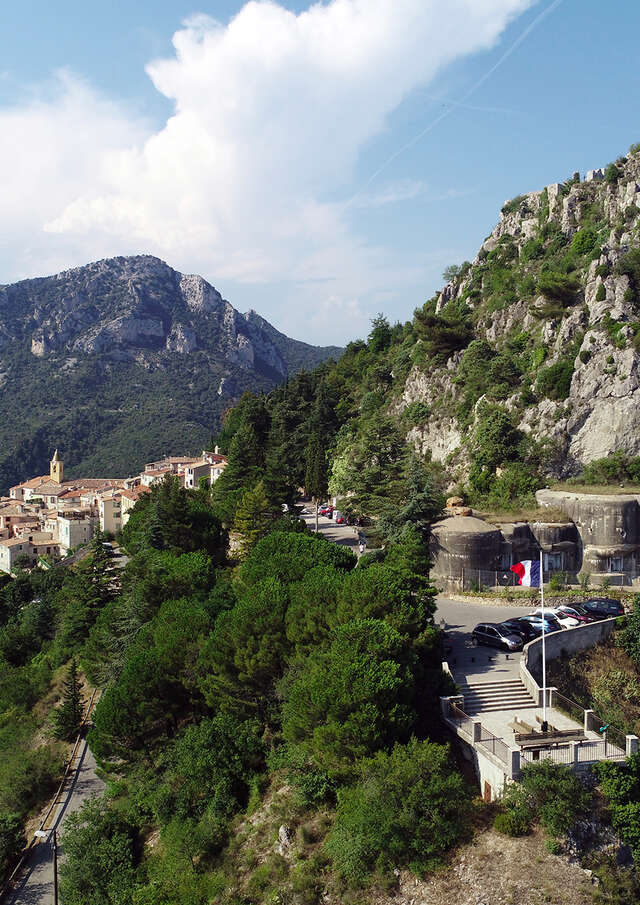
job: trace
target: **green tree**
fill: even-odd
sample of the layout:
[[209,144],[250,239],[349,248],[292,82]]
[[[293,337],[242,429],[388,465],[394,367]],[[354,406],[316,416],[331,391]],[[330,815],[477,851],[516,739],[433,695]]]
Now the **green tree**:
[[24,833],[22,820],[19,814],[0,811],[0,880],[4,877],[8,870],[17,859],[22,850],[26,845],[26,838]]
[[61,898],[65,905],[129,905],[135,884],[136,870],[140,850],[135,829],[129,822],[109,807],[104,799],[94,798],[88,800],[79,811],[68,817],[62,839],[65,857],[60,866],[60,888]]
[[241,537],[241,553],[245,556],[251,551],[258,541],[268,533],[276,518],[277,514],[270,503],[262,480],[255,487],[247,491],[241,498],[235,511],[234,524],[235,529]]
[[461,774],[453,766],[448,746],[419,741],[414,738],[406,745],[395,745],[390,753],[382,752],[360,764],[358,783],[339,791],[336,820],[327,846],[338,872],[352,885],[363,886],[374,869],[389,873],[395,866],[407,866],[415,873],[421,875],[439,865],[443,856],[466,832],[471,808],[470,797]]
[[316,527],[316,533],[318,530],[318,508],[320,500],[326,497],[328,490],[328,475],[326,454],[319,431],[314,431],[310,437],[305,456],[306,467],[305,474],[305,490],[315,503]]
[[632,612],[627,619],[627,623],[625,628],[620,635],[620,643],[635,665],[640,669],[640,594],[636,594],[633,599],[633,607]]
[[289,742],[308,751],[318,765],[334,770],[344,769],[357,760],[408,736],[414,724],[415,714],[413,703],[415,658],[397,631],[384,622],[374,619],[364,619],[342,625],[335,632],[328,651],[312,655],[284,688],[285,698],[282,713],[283,734]]
[[84,704],[76,661],[73,657],[63,685],[62,704],[58,709],[54,710],[52,715],[55,738],[69,740],[76,736],[82,723],[84,712]]
[[371,352],[377,354],[383,351],[390,345],[392,336],[391,328],[387,319],[381,312],[379,315],[372,320],[372,328],[368,337],[368,346]]
[[241,594],[234,608],[219,615],[210,639],[203,651],[200,668],[203,675],[201,686],[211,706],[221,697],[241,698],[255,706],[268,706],[276,681],[282,676],[290,646],[285,629],[285,615],[288,601],[286,587],[276,578],[266,578]]

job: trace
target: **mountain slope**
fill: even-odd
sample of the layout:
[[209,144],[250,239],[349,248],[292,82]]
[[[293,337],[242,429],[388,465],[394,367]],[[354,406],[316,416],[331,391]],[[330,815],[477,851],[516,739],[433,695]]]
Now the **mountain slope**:
[[605,169],[590,171],[582,182],[578,176],[506,202],[499,222],[484,243],[473,263],[453,268],[454,278],[416,314],[408,344],[411,366],[395,389],[394,409],[399,413],[419,402],[422,414],[415,417],[409,439],[440,462],[464,452],[470,427],[476,420],[479,400],[504,407],[520,430],[555,449],[550,471],[559,475],[575,474],[587,463],[619,450],[634,456],[640,451],[640,150],[636,145],[628,155]]
[[0,489],[45,467],[52,447],[60,446],[69,474],[126,474],[168,449],[197,450],[218,430],[221,415],[245,390],[267,391],[303,367],[311,368],[342,351],[335,347],[318,348],[286,337],[253,312],[241,315],[199,276],[181,274],[151,255],[108,259],[48,277],[0,286]]

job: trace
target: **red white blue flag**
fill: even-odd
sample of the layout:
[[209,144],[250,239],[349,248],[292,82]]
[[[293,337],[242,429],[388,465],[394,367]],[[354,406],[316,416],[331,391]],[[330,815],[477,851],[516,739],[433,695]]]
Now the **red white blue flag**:
[[511,566],[510,570],[515,573],[518,578],[518,584],[523,586],[532,587],[540,587],[540,563],[537,561],[522,561]]

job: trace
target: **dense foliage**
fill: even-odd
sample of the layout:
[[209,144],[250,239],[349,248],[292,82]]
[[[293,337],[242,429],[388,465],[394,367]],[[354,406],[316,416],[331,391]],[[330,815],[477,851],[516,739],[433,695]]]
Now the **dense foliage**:
[[[442,681],[439,633],[433,623],[434,591],[428,580],[424,531],[427,503],[422,501],[379,561],[358,565],[351,551],[308,532],[294,511],[281,512],[294,490],[288,480],[269,483],[269,440],[274,416],[265,400],[247,396],[236,419],[228,476],[209,491],[184,491],[172,478],[155,485],[137,504],[122,536],[132,557],[121,575],[120,592],[101,608],[79,658],[89,676],[105,685],[89,740],[110,781],[106,800],[87,804],[70,823],[64,841],[66,856],[62,871],[66,902],[206,902],[232,842],[233,821],[253,802],[275,769],[284,772],[312,812],[340,796],[339,815],[350,795],[375,794],[363,777],[379,776],[379,795],[389,800],[387,822],[408,776],[415,778],[415,796],[403,814],[380,832],[377,855],[348,880],[364,884],[372,871],[387,870],[400,859],[422,872],[460,837],[469,795],[459,775],[447,766],[447,751],[423,740],[434,723]],[[221,525],[233,514],[230,527],[242,537],[235,562],[228,559],[226,532]],[[420,822],[419,842],[403,850],[400,840],[413,814]],[[151,857],[145,853],[143,841],[152,829],[159,831],[160,845]],[[441,794],[444,811],[435,824],[427,802]],[[339,819],[336,838],[347,835],[361,833],[344,818]],[[253,433],[264,438],[267,455],[247,441]],[[309,418],[319,418],[319,398],[310,397]],[[253,516],[242,500],[262,498]],[[299,449],[308,449],[303,422],[299,430]],[[301,465],[293,456],[280,473]],[[336,842],[326,847],[326,857],[333,860]],[[337,874],[349,874],[335,855]]]

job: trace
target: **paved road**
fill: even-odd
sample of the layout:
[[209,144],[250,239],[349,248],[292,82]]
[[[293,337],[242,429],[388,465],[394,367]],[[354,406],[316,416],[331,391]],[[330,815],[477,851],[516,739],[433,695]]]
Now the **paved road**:
[[[18,887],[13,894],[8,896],[5,901],[9,905],[54,905],[54,894],[52,849],[50,840],[43,840],[34,847],[28,862],[27,868]],[[84,741],[84,749],[80,757],[79,767],[65,794],[53,815],[55,822],[51,826],[56,828],[59,836],[68,815],[78,810],[84,801],[92,795],[102,794],[105,784],[95,775],[96,762],[88,746]],[[58,843],[58,857],[63,857],[63,848]]]
[[[318,530],[325,538],[338,544],[346,546],[352,549],[354,553],[358,554],[358,538],[357,533],[358,529],[345,525],[336,525],[334,521],[323,516],[318,516]],[[315,530],[315,512],[310,503],[306,508],[309,511],[302,511],[301,515],[310,529]]]

